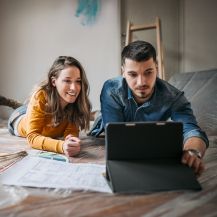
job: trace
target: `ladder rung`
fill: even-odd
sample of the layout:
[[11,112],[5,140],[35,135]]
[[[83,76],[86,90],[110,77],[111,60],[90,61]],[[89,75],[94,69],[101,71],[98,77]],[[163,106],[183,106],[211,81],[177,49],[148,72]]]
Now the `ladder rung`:
[[137,31],[144,30],[153,29],[157,28],[156,25],[134,25],[130,27],[130,31]]

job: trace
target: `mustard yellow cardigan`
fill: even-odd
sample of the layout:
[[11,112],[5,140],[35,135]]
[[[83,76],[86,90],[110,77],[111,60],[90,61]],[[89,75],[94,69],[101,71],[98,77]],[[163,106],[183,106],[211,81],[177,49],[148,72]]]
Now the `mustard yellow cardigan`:
[[55,152],[59,153],[63,153],[63,145],[64,141],[56,138],[61,137],[65,138],[68,134],[72,134],[74,136],[78,137],[79,133],[79,129],[76,128],[75,124],[69,122],[65,120],[56,126],[52,126],[51,119],[51,115],[45,112],[45,107],[47,102],[46,97],[46,93],[41,90],[32,95],[28,105],[27,112],[25,116],[21,120],[18,125],[18,132],[21,137],[26,137],[28,142],[32,148]]

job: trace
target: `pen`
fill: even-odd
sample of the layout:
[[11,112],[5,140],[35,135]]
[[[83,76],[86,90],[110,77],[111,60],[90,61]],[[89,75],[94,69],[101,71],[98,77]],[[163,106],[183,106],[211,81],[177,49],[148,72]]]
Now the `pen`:
[[40,156],[39,157],[45,158],[48,159],[55,160],[59,161],[68,162],[68,158],[64,156],[51,153],[42,153],[38,155]]

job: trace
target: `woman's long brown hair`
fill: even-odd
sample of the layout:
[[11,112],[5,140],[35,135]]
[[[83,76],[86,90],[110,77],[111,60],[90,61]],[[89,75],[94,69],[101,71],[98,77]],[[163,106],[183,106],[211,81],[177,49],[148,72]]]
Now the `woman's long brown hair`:
[[[57,123],[61,122],[66,117],[68,121],[73,122],[77,127],[81,129],[88,130],[89,128],[90,116],[91,108],[91,104],[88,97],[89,93],[89,84],[87,79],[86,74],[82,66],[79,61],[72,57],[68,56],[59,56],[54,62],[49,71],[47,80],[41,83],[38,90],[42,90],[46,91],[48,104],[46,109],[53,117],[53,123]],[[69,104],[62,110],[60,103],[60,97],[56,89],[52,84],[52,77],[57,78],[62,70],[71,66],[75,66],[80,70],[81,82],[81,90],[75,102]]]

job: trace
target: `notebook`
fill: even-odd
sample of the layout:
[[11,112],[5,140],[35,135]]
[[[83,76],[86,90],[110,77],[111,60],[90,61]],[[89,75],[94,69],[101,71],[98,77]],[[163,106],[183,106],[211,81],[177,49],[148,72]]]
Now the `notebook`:
[[181,190],[201,190],[201,185],[197,180],[193,170],[187,166],[181,163],[182,152],[183,148],[183,127],[182,123],[176,122],[136,122],[122,123],[110,123],[106,125],[105,135],[106,143],[106,178],[113,192],[126,193],[140,193],[158,191]]

